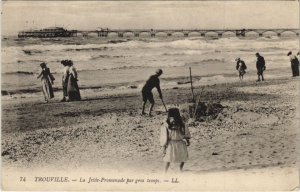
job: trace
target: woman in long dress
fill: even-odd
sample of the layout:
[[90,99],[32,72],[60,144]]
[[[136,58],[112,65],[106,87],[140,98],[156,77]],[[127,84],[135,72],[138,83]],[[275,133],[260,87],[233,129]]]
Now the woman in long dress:
[[68,95],[67,86],[68,88],[69,72],[69,68],[70,68],[68,64],[68,60],[62,60],[61,63],[64,67],[63,72],[62,80],[63,96],[63,100],[62,98],[61,102],[65,102],[69,99],[67,99]]
[[77,82],[78,80],[78,75],[76,69],[73,65],[73,62],[70,60],[68,61],[69,71],[68,81],[67,92],[69,100],[70,101],[80,101],[81,99],[81,97],[79,87]]
[[161,130],[161,137],[165,137],[164,138],[160,138],[160,142],[161,141],[165,140],[165,142],[161,142],[164,148],[164,156],[163,160],[165,163],[165,172],[167,172],[170,165],[170,163],[180,163],[180,164],[179,168],[181,172],[183,169],[184,164],[188,159],[188,153],[187,148],[190,144],[190,133],[187,127],[185,127],[178,108],[172,108],[168,110],[168,117],[166,122],[163,126]]
[[53,81],[55,80],[51,73],[50,74],[50,70],[47,66],[46,63],[41,63],[40,65],[42,69],[41,73],[38,75],[37,79],[41,77],[41,81],[43,93],[44,94],[45,102],[48,103],[50,99],[54,97],[54,95],[52,87]]

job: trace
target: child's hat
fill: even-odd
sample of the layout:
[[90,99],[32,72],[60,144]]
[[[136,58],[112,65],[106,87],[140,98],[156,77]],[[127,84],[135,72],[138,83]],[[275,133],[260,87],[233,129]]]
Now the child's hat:
[[170,108],[168,111],[169,117],[180,117],[180,112],[178,108]]

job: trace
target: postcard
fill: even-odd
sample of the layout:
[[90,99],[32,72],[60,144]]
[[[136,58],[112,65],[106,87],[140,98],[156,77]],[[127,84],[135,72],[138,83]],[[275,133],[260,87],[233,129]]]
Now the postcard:
[[3,191],[166,191],[284,191],[299,190],[299,1],[2,1],[1,28],[1,157],[1,187]]

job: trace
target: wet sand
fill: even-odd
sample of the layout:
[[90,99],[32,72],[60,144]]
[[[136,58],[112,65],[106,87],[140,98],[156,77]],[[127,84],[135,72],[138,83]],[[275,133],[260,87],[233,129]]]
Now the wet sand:
[[[25,98],[17,101],[7,100],[2,100],[2,165],[4,169],[21,168],[27,170],[36,169],[69,170],[74,169],[87,168],[104,171],[128,171],[148,173],[159,173],[163,170],[162,149],[159,145],[159,132],[161,124],[166,119],[166,114],[155,89],[154,91],[156,102],[154,117],[141,116],[141,97],[139,92],[101,96],[91,95],[82,101],[61,103],[56,100],[47,104],[42,104],[39,98]],[[294,168],[298,166],[299,146],[299,131],[298,127],[299,116],[297,109],[299,98],[299,78],[281,77],[259,82],[248,80],[242,82],[228,83],[204,86],[195,88],[195,93],[201,93],[201,101],[208,102],[219,102],[224,107],[215,119],[208,118],[203,122],[192,122],[189,126],[192,137],[189,152],[189,159],[184,168],[185,173],[198,174],[202,173],[238,170],[249,170],[273,167],[282,168]],[[191,96],[191,90],[186,87],[163,89],[164,100],[169,108],[176,104],[183,109]],[[176,172],[177,167],[172,164],[170,172]]]

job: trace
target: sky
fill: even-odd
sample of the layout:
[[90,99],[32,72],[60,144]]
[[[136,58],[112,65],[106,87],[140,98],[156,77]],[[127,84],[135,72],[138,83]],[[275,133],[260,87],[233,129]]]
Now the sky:
[[214,29],[221,29],[225,28],[230,29],[253,28],[299,28],[299,1],[101,1],[6,1],[2,2],[2,13],[1,22],[2,35],[15,35],[22,30],[34,28],[40,29],[46,27],[61,26],[68,29],[87,30],[99,29],[98,27],[116,29]]

